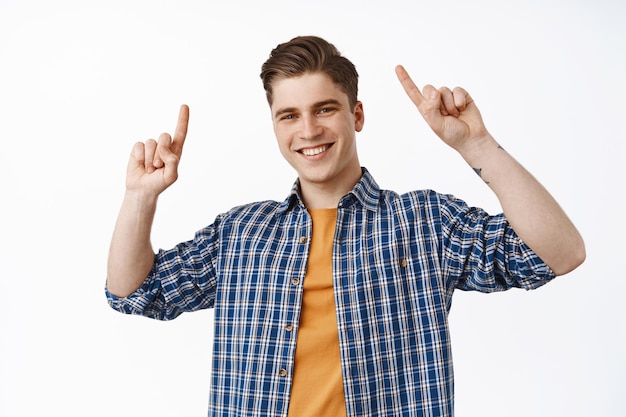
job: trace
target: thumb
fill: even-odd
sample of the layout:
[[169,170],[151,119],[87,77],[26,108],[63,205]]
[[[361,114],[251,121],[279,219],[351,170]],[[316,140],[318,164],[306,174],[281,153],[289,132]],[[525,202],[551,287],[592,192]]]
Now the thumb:
[[423,89],[423,94],[424,100],[419,104],[418,108],[422,116],[432,130],[437,134],[441,133],[445,124],[442,112],[442,104],[441,93],[436,88],[431,85],[426,85]]
[[133,170],[139,168],[143,168],[145,165],[145,146],[143,142],[138,142],[133,145],[127,167],[128,171]]

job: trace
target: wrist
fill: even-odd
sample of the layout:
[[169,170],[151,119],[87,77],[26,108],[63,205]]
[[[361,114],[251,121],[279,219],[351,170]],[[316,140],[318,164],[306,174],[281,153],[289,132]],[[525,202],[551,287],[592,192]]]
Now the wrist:
[[156,193],[146,192],[145,190],[141,190],[127,189],[124,196],[123,204],[128,207],[132,207],[136,210],[143,212],[155,212],[158,199],[158,194]]
[[492,152],[498,150],[502,150],[501,146],[498,143],[487,131],[484,135],[468,141],[464,144],[456,149],[466,162],[472,165],[479,163],[489,157]]

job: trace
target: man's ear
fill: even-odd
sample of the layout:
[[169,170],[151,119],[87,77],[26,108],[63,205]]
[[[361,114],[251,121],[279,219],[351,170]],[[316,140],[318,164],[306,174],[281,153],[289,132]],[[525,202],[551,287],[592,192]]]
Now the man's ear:
[[363,128],[364,122],[364,115],[363,106],[362,102],[358,101],[357,102],[353,113],[355,121],[355,130],[356,132],[360,132]]

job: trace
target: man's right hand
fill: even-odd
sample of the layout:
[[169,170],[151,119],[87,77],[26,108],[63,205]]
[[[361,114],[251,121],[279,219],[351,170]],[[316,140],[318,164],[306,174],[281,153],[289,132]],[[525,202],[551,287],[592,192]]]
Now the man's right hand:
[[176,181],[178,177],[178,166],[187,132],[189,117],[189,109],[188,105],[181,105],[176,129],[173,138],[167,133],[163,133],[158,137],[158,142],[153,139],[149,139],[145,143],[139,142],[134,145],[127,168],[126,185],[127,191],[145,193],[155,197],[157,196]]
[[168,133],[161,134],[157,142],[153,140],[135,144],[128,165],[126,183],[126,191],[114,230],[109,253],[107,280],[107,287],[111,293],[119,297],[126,297],[138,289],[150,272],[154,259],[154,253],[150,240],[151,231],[158,195],[175,182],[178,176],[178,166],[186,136],[189,116],[189,107],[182,104],[173,140]]

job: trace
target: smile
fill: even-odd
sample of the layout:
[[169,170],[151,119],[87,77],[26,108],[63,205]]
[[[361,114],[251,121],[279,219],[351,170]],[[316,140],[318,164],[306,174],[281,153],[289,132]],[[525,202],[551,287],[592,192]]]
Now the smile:
[[314,148],[309,148],[298,151],[306,156],[313,156],[318,155],[326,151],[330,146],[331,145],[324,145]]

